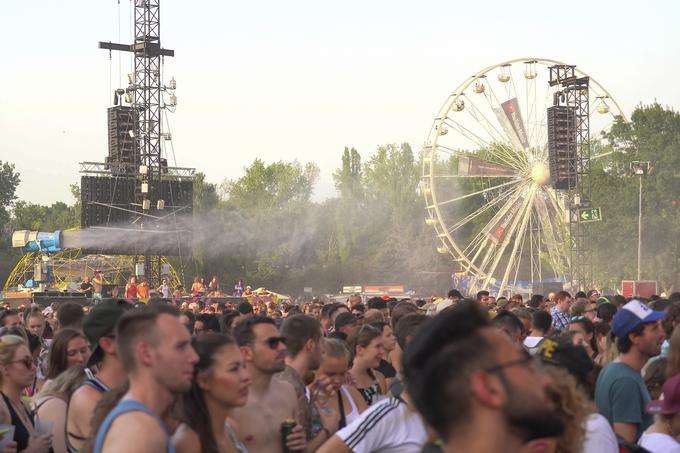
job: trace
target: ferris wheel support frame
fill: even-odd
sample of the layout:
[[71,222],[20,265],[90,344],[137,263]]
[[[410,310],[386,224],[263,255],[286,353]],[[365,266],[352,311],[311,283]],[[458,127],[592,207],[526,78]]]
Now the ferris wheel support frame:
[[[581,70],[556,60],[541,58],[518,58],[490,66],[477,72],[462,83],[446,100],[434,122],[427,140],[424,145],[423,170],[421,189],[425,198],[427,214],[426,223],[434,227],[441,244],[437,249],[440,253],[450,253],[464,272],[470,276],[473,289],[483,289],[496,282],[509,291],[513,290],[512,273],[515,281],[522,257],[520,252],[526,241],[531,258],[530,269],[531,281],[542,280],[541,259],[555,261],[560,254],[564,265],[552,268],[557,278],[571,277],[572,288],[586,288],[592,281],[592,263],[589,237],[590,225],[579,222],[578,210],[590,205],[590,112],[608,113],[610,109],[606,105],[605,100],[620,113],[612,116],[628,121],[619,105],[602,85]],[[440,206],[477,194],[499,189],[505,184],[485,188],[474,193],[440,201],[434,189],[436,179],[443,176],[434,176],[435,154],[439,152],[454,156],[459,150],[440,143],[438,139],[451,129],[481,148],[487,147],[504,131],[498,129],[493,122],[466,97],[466,90],[474,85],[474,93],[484,93],[484,85],[478,90],[478,82],[483,81],[492,70],[510,66],[519,61],[534,69],[537,63],[551,69],[551,87],[556,86],[562,96],[561,105],[571,105],[577,119],[573,128],[571,142],[577,152],[569,170],[571,181],[567,190],[547,190],[540,212],[551,215],[547,218],[527,215],[522,224],[506,224],[508,236],[516,230],[529,236],[525,239],[516,238],[513,245],[502,240],[494,245],[483,237],[476,236],[467,247],[459,245],[452,237],[452,233],[486,208],[476,210],[450,227],[443,217]],[[545,108],[551,105],[546,96],[542,110],[538,108],[541,97],[533,100],[533,105],[527,97],[527,124],[531,123],[535,129],[526,131],[532,143],[546,143],[538,115],[545,116]],[[461,111],[465,108],[487,134],[483,137],[448,115],[448,113]],[[569,238],[556,242],[564,247],[545,247],[538,234],[541,230],[554,239],[559,237],[560,222]],[[516,264],[513,272],[508,265],[497,281],[494,275],[498,260],[508,246],[510,263]],[[510,162],[503,149],[491,149],[494,160],[502,165],[516,166],[517,162]],[[547,158],[547,146],[542,149],[529,149],[527,156],[530,160]],[[502,82],[509,81],[507,97],[518,97],[511,71],[507,79],[501,80],[502,70],[498,78]],[[490,105],[500,103],[491,86],[485,95]],[[515,200],[517,210],[523,212],[521,196]],[[518,184],[513,193],[517,196],[523,184]],[[534,79],[536,75],[525,72],[526,79]],[[526,162],[518,162],[527,169]],[[590,86],[594,94],[590,96]],[[554,97],[553,104],[559,102]]]

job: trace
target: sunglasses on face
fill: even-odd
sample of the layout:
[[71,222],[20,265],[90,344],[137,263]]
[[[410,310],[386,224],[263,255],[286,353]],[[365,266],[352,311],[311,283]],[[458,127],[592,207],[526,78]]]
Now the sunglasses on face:
[[33,359],[29,356],[25,356],[24,358],[17,360],[15,360],[8,363],[23,363],[26,368],[30,370],[34,365],[34,363]]
[[274,349],[278,348],[279,344],[281,343],[285,345],[287,340],[283,337],[272,337],[265,340],[265,342],[269,348]]

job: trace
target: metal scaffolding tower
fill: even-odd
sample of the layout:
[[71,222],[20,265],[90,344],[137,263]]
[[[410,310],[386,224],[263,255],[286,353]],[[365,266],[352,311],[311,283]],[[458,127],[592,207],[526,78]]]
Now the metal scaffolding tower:
[[[139,214],[137,226],[144,228],[144,223],[153,224],[154,220],[163,216],[158,212],[164,209],[166,201],[162,198],[161,182],[169,170],[166,160],[162,158],[161,140],[164,136],[162,126],[162,109],[166,107],[164,103],[163,94],[167,88],[163,84],[161,71],[162,59],[166,56],[174,57],[174,51],[162,48],[160,41],[160,0],[134,0],[134,44],[99,42],[99,48],[134,53],[134,71],[129,78],[129,86],[124,90],[118,89],[116,100],[126,94],[133,112],[134,126],[129,132],[135,143],[134,157],[131,163],[127,164],[130,168],[129,175],[133,176],[135,182],[134,199],[131,208]],[[145,274],[154,280],[160,279],[161,256],[144,255]],[[117,168],[126,163],[118,162],[106,168]],[[176,105],[176,99],[173,94],[168,105],[172,106]],[[174,79],[169,88],[174,90]]]
[[565,158],[563,170],[563,186],[555,189],[564,189],[564,197],[565,209],[569,216],[568,222],[571,241],[570,253],[571,277],[575,288],[586,289],[592,285],[592,252],[590,244],[590,224],[581,222],[578,209],[591,207],[590,160],[589,77],[576,77],[574,65],[555,65],[550,68],[550,78],[549,82],[550,86],[560,85],[560,90],[555,93],[551,109],[564,108],[564,116],[567,120],[562,127],[556,122],[554,134],[563,135],[568,153],[562,154]]

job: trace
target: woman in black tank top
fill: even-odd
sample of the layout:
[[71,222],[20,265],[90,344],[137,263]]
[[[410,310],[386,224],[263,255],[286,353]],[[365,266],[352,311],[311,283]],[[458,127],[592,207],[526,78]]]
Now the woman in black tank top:
[[355,388],[360,392],[369,407],[378,399],[379,395],[384,394],[386,390],[385,379],[383,375],[374,369],[379,366],[380,361],[384,356],[384,348],[382,332],[369,324],[365,324],[349,336],[348,341],[350,348],[354,355],[353,363],[350,373]]
[[17,443],[18,452],[26,449],[30,443],[36,452],[47,452],[51,450],[51,435],[38,438],[34,428],[32,415],[21,399],[21,391],[32,383],[36,372],[35,364],[24,339],[13,335],[0,336],[0,364],[5,369],[2,378],[2,390],[0,394],[2,398],[0,410],[0,423],[9,423],[15,427],[14,439]]

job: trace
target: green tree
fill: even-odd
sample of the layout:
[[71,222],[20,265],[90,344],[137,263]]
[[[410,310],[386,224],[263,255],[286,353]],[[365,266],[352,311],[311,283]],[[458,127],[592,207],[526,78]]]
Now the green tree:
[[230,203],[242,209],[267,215],[276,210],[283,210],[291,203],[306,203],[310,200],[314,187],[319,175],[319,170],[315,163],[308,163],[304,167],[297,162],[288,163],[278,162],[267,165],[260,159],[256,159],[253,163],[245,169],[245,175],[235,181],[224,183],[224,190]]
[[334,172],[333,177],[336,188],[340,194],[341,198],[346,199],[362,200],[364,189],[363,186],[363,178],[361,162],[361,157],[357,150],[353,147],[350,149],[345,146],[342,157],[342,166]]
[[20,182],[20,176],[18,172],[15,172],[15,165],[0,160],[0,229],[4,226],[9,219],[9,214],[8,210],[16,199],[16,190]]
[[204,173],[199,172],[195,174],[193,182],[193,211],[199,213],[206,213],[216,208],[220,201],[217,191],[217,186],[214,184],[206,181]]
[[418,180],[418,170],[411,147],[407,142],[400,145],[391,144],[378,147],[377,151],[367,162],[364,170],[366,187],[373,199],[387,202],[396,215],[407,215],[416,205]]
[[643,177],[643,204],[642,279],[658,280],[663,288],[677,287],[680,283],[680,211],[673,200],[680,200],[680,115],[671,109],[665,108],[656,103],[646,106],[640,105],[632,114],[630,123],[617,122],[606,137],[607,144],[613,152],[610,156],[593,161],[592,175],[593,205],[602,207],[603,221],[592,225],[593,243],[595,254],[594,268],[599,281],[617,287],[622,279],[635,279],[637,272],[637,228],[639,179],[630,173],[630,162],[638,160],[651,162],[655,169],[650,175]]

